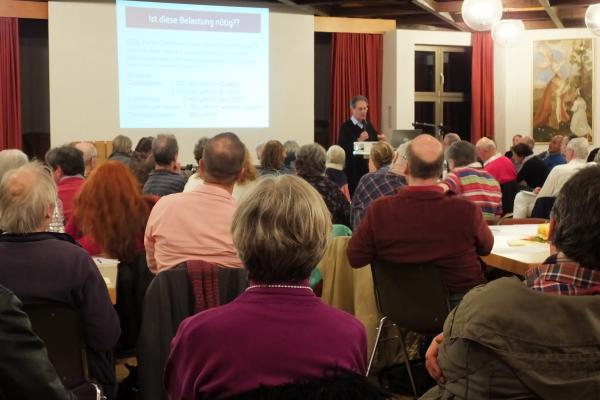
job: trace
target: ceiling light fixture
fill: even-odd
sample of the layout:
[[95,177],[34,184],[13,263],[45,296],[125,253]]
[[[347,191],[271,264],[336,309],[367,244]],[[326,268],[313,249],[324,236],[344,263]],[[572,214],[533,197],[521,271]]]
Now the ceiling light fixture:
[[513,19],[511,20],[503,20],[493,26],[492,31],[492,38],[494,42],[498,45],[502,47],[511,47],[515,45],[523,35],[525,28],[524,23],[520,20]]
[[502,19],[503,7],[501,0],[464,0],[462,7],[462,18],[468,27],[476,31],[488,31]]

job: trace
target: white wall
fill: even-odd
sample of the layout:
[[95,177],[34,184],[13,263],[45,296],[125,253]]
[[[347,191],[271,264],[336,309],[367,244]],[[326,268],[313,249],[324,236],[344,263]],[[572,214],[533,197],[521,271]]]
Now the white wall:
[[[494,47],[495,57],[494,67],[495,93],[495,135],[500,149],[507,149],[511,144],[512,135],[519,133],[532,135],[532,85],[533,41],[544,40],[595,38],[587,29],[553,29],[551,30],[534,30],[526,31],[524,36],[515,47],[505,49],[498,46]],[[600,95],[598,83],[599,76],[595,73],[594,82],[593,129],[595,148],[600,142],[600,130],[598,126],[600,122]],[[598,39],[595,39],[595,62],[594,66],[596,72],[600,67],[600,50],[598,46]],[[535,146],[538,153],[547,149],[547,144]]]
[[471,46],[471,34],[464,32],[442,31],[398,30],[393,32],[389,32],[384,35],[384,51],[382,109],[383,132],[389,136],[394,129],[412,129],[412,122],[414,122],[414,112],[415,92],[414,83],[415,45]]
[[[232,129],[225,127],[214,129],[120,129],[119,124],[116,34],[116,14],[114,1],[98,0],[92,1],[49,1],[50,125],[52,147],[76,140],[110,140],[119,133],[130,136],[135,144],[140,137],[165,132],[174,133],[178,138],[180,150],[180,161],[184,164],[193,162],[193,146],[200,137],[209,136]],[[314,16],[298,13],[291,8],[281,5],[271,5],[270,18],[270,127],[265,129],[234,129],[251,150],[259,143],[271,139],[283,141],[292,139],[304,144],[312,142],[314,129]],[[265,3],[201,1],[205,4],[240,5],[266,7]]]

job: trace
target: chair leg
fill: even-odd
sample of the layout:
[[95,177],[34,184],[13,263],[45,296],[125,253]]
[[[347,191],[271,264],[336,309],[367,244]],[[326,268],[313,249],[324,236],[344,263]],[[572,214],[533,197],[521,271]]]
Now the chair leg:
[[387,318],[386,316],[383,316],[380,320],[377,330],[376,341],[372,352],[370,358],[367,370],[366,376],[369,376],[374,359],[381,334],[384,323]]
[[399,332],[401,345],[405,364],[409,377],[415,399],[419,397],[417,391],[416,386],[413,375],[412,370],[405,343],[405,337],[401,329],[403,328],[399,328]]

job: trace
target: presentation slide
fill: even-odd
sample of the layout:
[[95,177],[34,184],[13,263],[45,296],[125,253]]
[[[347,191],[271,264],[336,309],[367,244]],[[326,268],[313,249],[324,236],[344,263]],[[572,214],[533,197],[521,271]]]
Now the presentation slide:
[[117,30],[120,128],[269,128],[269,10],[265,8],[232,7],[117,0]]

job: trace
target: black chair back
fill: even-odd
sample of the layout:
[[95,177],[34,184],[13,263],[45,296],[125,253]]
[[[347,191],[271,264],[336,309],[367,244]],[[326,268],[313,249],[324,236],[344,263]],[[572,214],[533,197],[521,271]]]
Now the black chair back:
[[24,304],[24,310],[30,318],[33,330],[45,343],[49,358],[66,388],[72,389],[88,383],[88,373],[86,355],[86,349],[82,326],[79,317],[72,308],[64,305],[50,304]]
[[383,261],[375,261],[371,264],[377,305],[381,314],[387,317],[399,326],[414,332],[426,335],[437,335],[442,331],[444,322],[449,312],[449,305],[448,292],[441,278],[439,267],[429,264],[400,264]]
[[516,196],[519,191],[519,186],[518,181],[515,180],[500,184],[502,196],[502,200],[503,214],[512,213],[514,208],[514,201]]

